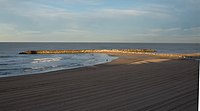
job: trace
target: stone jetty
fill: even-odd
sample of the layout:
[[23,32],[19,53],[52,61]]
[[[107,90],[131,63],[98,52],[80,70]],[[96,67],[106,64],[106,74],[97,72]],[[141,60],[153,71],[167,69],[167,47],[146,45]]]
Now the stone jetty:
[[93,49],[95,50],[91,49],[86,49],[84,50],[34,50],[22,52],[18,53],[21,54],[70,54],[85,53],[130,53],[128,52],[135,53],[152,53],[156,52],[156,50],[150,49],[110,49],[112,50],[105,49],[99,50]]
[[164,54],[160,53],[156,53],[156,50],[150,49],[109,49],[111,50],[107,49],[85,49],[83,50],[31,50],[18,53],[21,54],[72,54],[89,53],[108,53],[106,54],[115,53],[119,53],[136,54],[144,54],[152,56],[157,56],[171,58],[182,58],[195,59],[199,59],[200,57],[200,53],[184,54],[172,54],[168,53]]

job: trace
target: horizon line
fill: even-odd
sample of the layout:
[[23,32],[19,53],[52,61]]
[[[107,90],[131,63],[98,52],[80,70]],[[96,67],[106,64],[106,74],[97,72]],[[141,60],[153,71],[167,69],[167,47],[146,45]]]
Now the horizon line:
[[0,43],[149,43],[154,44],[152,43],[159,44],[200,44],[200,43],[188,42],[104,42],[90,41],[78,41],[68,42],[54,41],[56,42],[50,41],[36,41],[38,42],[34,41],[35,42],[27,41],[0,41]]

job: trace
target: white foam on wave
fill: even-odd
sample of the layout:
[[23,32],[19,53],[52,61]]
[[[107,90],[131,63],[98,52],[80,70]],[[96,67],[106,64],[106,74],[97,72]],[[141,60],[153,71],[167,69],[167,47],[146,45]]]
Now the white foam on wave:
[[59,61],[63,58],[62,57],[58,57],[56,58],[40,58],[34,59],[35,60],[31,63],[35,64],[38,63],[51,62]]

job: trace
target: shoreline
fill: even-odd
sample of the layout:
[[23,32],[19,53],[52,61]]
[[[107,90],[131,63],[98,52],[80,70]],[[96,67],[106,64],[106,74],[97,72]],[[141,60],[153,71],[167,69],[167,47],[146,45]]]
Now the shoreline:
[[12,77],[0,78],[0,109],[5,111],[14,110],[27,110],[31,111],[44,110],[97,110],[103,111],[110,110],[166,110],[174,109],[181,110],[185,109],[192,110],[197,110],[198,90],[198,67],[199,63],[197,61],[173,58],[160,57],[142,54],[141,55],[135,54],[116,54],[115,52],[114,56],[119,56],[119,58],[108,63],[92,66],[73,69],[62,70],[39,74],[24,75]]
[[[118,59],[119,57],[115,55],[111,54],[110,55],[105,53],[102,53],[103,54],[105,54],[112,57],[112,56],[117,58],[114,59],[113,57],[112,59],[114,60],[109,61],[111,60],[106,61],[108,60],[106,59],[103,63],[103,61],[100,63],[96,63],[93,65],[79,66],[75,67],[71,68],[73,67],[69,68],[57,69],[47,70],[39,72],[30,73],[26,73],[18,75],[16,75],[12,74],[14,75],[9,75],[3,76],[5,75],[1,76],[0,74],[0,78],[6,78],[13,77],[31,75],[43,74],[47,73],[60,71],[65,70],[71,70],[81,68],[87,67],[91,67],[95,66],[109,63],[116,59]],[[101,53],[97,53],[97,54],[101,54]],[[92,52],[91,54],[93,54]],[[110,59],[111,59],[110,57],[109,60]]]
[[[135,60],[132,59],[132,61],[134,61],[138,62],[143,61],[145,62],[147,59],[147,63],[152,61],[150,60],[149,62],[148,59],[156,58],[157,59],[165,59],[169,60],[178,59],[190,60],[199,61],[200,53],[181,54],[174,54],[170,53],[166,54],[158,53],[133,53],[123,52],[125,53],[119,52],[96,52],[96,54],[107,54],[109,56],[117,57],[117,58],[109,62],[101,63],[89,66],[83,66],[72,68],[67,69],[67,68],[55,70],[52,70],[40,72],[30,73],[18,75],[6,76],[4,76],[0,77],[1,78],[5,78],[25,76],[43,74],[45,74],[53,72],[64,71],[76,69],[83,68],[91,67],[95,67],[101,65],[114,64],[119,62],[117,61],[123,60],[124,56],[125,58],[128,57],[133,57],[135,56],[140,58],[141,59],[135,58],[134,58]],[[183,56],[187,56],[188,57],[183,57]],[[198,57],[198,59],[195,58]],[[78,52],[77,54],[79,54]],[[92,52],[91,54],[93,54]]]

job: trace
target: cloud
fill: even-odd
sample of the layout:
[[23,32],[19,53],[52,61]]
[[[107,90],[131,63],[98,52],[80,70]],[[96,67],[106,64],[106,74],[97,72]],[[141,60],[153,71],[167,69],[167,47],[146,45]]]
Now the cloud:
[[41,31],[31,30],[25,30],[27,31],[22,31],[22,33],[27,34],[41,34]]
[[81,29],[77,29],[69,28],[71,29],[66,29],[60,32],[73,33],[82,33],[80,34],[86,33],[90,33],[90,31]]
[[18,26],[13,24],[2,24],[1,22],[0,27],[0,36],[4,35],[9,36],[15,36],[13,35],[21,36],[25,36],[35,34],[41,34],[41,31],[33,30],[20,30]]
[[127,9],[103,9],[98,12],[101,12],[101,14],[110,16],[109,15],[111,15],[111,16],[120,15],[121,17],[121,15],[136,16],[143,15],[149,13],[146,11],[137,10]]
[[[53,40],[57,39],[54,37],[59,37],[61,41],[64,40],[90,40],[92,37],[92,40],[117,40],[119,41],[124,39],[133,41],[139,38],[143,38],[144,41],[146,37],[147,38],[166,38],[168,35],[172,42],[174,38],[180,39],[195,40],[193,39],[199,37],[200,33],[200,25],[198,21],[199,15],[198,16],[199,9],[195,8],[199,5],[199,1],[195,0],[183,0],[183,2],[179,0],[160,1],[156,0],[144,1],[139,0],[133,1],[117,1],[95,0],[44,0],[0,0],[0,35],[1,39],[3,36],[17,38],[20,36],[22,36],[27,39],[34,40],[44,40],[43,37],[47,37],[44,39]],[[195,7],[191,5],[195,3]],[[183,7],[187,6],[188,8]]]
[[13,25],[14,24],[9,24],[1,23],[0,26],[0,36],[5,35],[3,36],[11,34],[12,35],[18,35],[19,33],[18,29],[17,31],[17,26]]
[[162,9],[161,7],[157,8],[154,7],[154,9],[150,8],[128,8],[124,9],[112,8],[108,8],[96,9],[88,13],[87,12],[88,16],[88,17],[105,18],[112,18],[117,19],[121,18],[134,17],[140,17],[140,16],[148,18],[166,19],[173,18],[173,15],[167,11],[165,11],[169,9],[164,9],[164,8]]
[[179,42],[188,43],[188,42],[195,43],[199,43],[200,39],[200,27],[192,27],[186,28],[176,27],[172,27],[170,28],[159,28],[151,29],[143,33],[136,33],[131,35],[132,37],[145,38],[150,42],[150,41],[155,42],[175,42],[175,43]]
[[75,16],[75,13],[73,13],[69,11],[65,10],[61,8],[52,7],[45,5],[33,4],[29,4],[23,7],[12,7],[8,9],[9,11],[10,12],[19,16],[27,17],[28,18],[32,20],[42,21],[45,20],[49,20],[66,19],[70,19]]
[[36,40],[38,39],[38,35],[42,36],[42,33],[40,31],[32,30],[20,30],[18,26],[14,24],[9,24],[3,23],[5,24],[0,23],[0,42],[10,42],[23,41],[27,41]]
[[178,27],[173,27],[175,28],[164,28],[166,29],[162,28],[152,29],[148,32],[157,33],[170,33],[175,32],[183,30],[182,29]]
[[[50,20],[58,20],[58,21],[62,19],[66,20],[73,19],[78,19],[76,18],[84,19],[105,18],[113,18],[117,19],[130,17],[137,16],[143,16],[157,18],[167,18],[171,17],[166,8],[166,7],[159,5],[150,5],[149,7],[145,8],[144,7],[138,8],[134,8],[128,7],[123,9],[115,8],[111,7],[111,8],[100,7],[94,8],[89,8],[86,10],[77,11],[71,10],[61,7],[56,7],[51,5],[43,4],[40,3],[23,0],[19,2],[9,1],[2,3],[2,7],[0,9],[7,10],[10,14],[14,14],[20,16],[26,17],[31,20],[37,21]],[[68,0],[64,0],[63,4],[69,5],[69,3],[79,4],[80,5],[84,3],[85,4],[101,3],[103,1],[101,0],[86,0],[88,1],[82,0],[73,0],[75,1]]]
[[102,3],[102,0],[64,0],[64,2],[70,4],[68,3],[73,4],[78,4],[91,5],[98,5]]
[[192,28],[188,28],[182,29],[185,31],[198,32],[200,35],[200,27],[190,27]]

